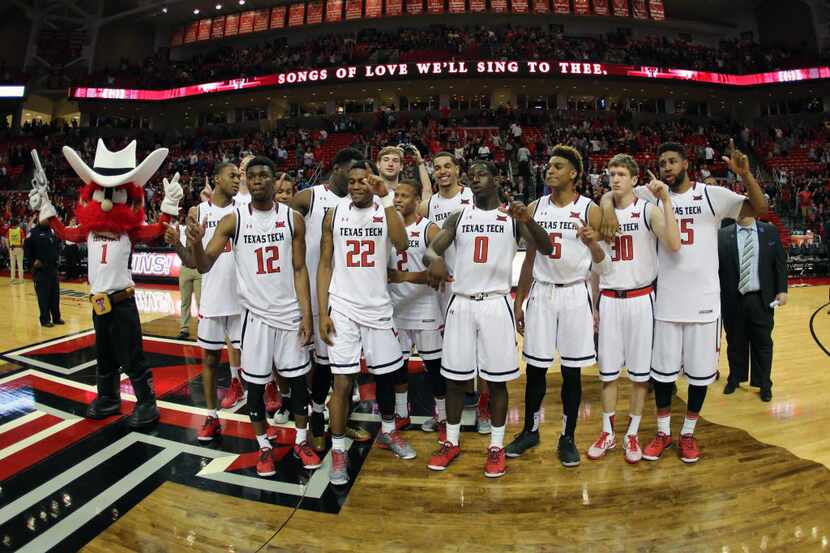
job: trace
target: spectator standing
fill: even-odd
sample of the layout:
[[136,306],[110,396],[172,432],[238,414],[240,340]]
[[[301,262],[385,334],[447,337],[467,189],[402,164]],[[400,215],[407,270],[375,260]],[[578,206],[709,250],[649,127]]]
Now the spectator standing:
[[29,235],[25,240],[24,247],[26,256],[30,261],[35,289],[40,312],[40,325],[46,327],[65,324],[60,315],[58,270],[59,248],[59,240],[48,224],[44,222],[34,227]]
[[23,249],[23,243],[25,235],[24,231],[18,221],[13,221],[8,231],[7,237],[10,260],[10,276],[12,284],[21,283],[24,281],[23,261],[24,254]]
[[[201,302],[201,292],[202,276],[197,269],[187,267],[182,265],[180,269],[179,280],[179,285],[181,302],[180,315],[180,331],[176,338],[183,339],[190,337],[191,305],[192,299],[195,293],[197,310]],[[185,225],[180,225],[180,239],[183,245],[186,246]]]

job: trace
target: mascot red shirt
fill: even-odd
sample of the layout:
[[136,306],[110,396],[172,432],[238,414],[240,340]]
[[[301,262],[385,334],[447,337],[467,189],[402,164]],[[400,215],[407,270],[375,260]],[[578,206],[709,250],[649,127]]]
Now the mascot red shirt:
[[120,368],[129,377],[136,397],[136,407],[128,419],[129,426],[138,427],[153,423],[159,418],[152,382],[152,375],[144,356],[140,321],[134,298],[134,284],[129,266],[129,257],[135,244],[154,240],[164,235],[167,222],[178,217],[178,205],[183,193],[176,174],[171,181],[163,179],[165,195],[161,205],[162,216],[157,224],[145,224],[144,185],[160,167],[169,152],[166,148],[157,149],[136,165],[136,141],[120,151],[110,152],[99,138],[93,166],[89,167],[72,148],[63,147],[64,157],[84,183],[75,210],[78,226],[67,227],[59,220],[49,198],[46,183],[36,183],[29,196],[30,207],[39,212],[39,220],[48,222],[60,239],[75,242],[86,241],[88,249],[88,276],[96,337],[98,395],[87,410],[87,417],[99,419],[120,413]]

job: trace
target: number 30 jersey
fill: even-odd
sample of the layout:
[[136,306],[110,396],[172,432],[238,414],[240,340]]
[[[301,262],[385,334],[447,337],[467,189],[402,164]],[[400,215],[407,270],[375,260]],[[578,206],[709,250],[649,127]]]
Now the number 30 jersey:
[[271,327],[289,330],[298,329],[302,316],[294,284],[293,259],[293,210],[283,204],[275,204],[274,209],[267,211],[254,210],[249,203],[236,209],[236,228],[233,245],[241,305]]
[[368,208],[356,208],[352,202],[342,202],[334,209],[332,221],[333,252],[332,265],[332,278],[329,290],[329,306],[361,325],[379,329],[393,328],[393,308],[387,287],[387,261],[391,247],[385,210],[376,199]]
[[610,245],[604,242],[599,243],[612,262],[611,269],[608,273],[600,275],[600,289],[627,290],[641,288],[653,284],[657,275],[657,246],[656,237],[651,228],[651,216],[656,207],[649,202],[637,198],[626,208],[614,209],[621,229]]
[[456,248],[453,293],[470,296],[482,293],[493,294],[509,294],[511,289],[513,260],[518,247],[518,226],[510,216],[496,209],[486,210],[470,207],[463,210],[457,223],[455,240]]

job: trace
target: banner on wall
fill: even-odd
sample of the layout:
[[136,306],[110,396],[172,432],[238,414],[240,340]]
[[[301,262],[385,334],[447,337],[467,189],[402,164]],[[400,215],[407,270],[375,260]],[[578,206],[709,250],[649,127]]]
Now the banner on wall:
[[507,0],[491,0],[490,4],[491,6],[491,11],[495,13],[508,13],[508,7]]
[[220,39],[224,37],[224,33],[226,22],[226,16],[218,16],[212,20],[211,34],[210,39]]
[[377,18],[382,16],[382,0],[365,0],[365,18]]
[[212,26],[212,19],[203,19],[198,21],[198,31],[197,40],[199,41],[206,40],[210,39],[211,30]]
[[429,14],[440,14],[444,13],[444,0],[427,0],[427,8]]
[[593,8],[595,14],[601,16],[605,16],[609,15],[609,9],[608,0],[593,0]]
[[647,10],[646,5],[646,0],[632,0],[632,14],[634,18],[640,19],[644,19],[648,18]]
[[403,3],[402,5],[402,0],[386,0],[385,8],[386,10],[385,12],[386,16],[400,16],[402,13]]
[[589,0],[574,0],[574,12],[576,15],[585,16],[590,15],[590,11]]
[[528,0],[512,0],[512,9],[513,13],[524,14],[528,13]]
[[255,11],[254,19],[254,32],[258,32],[265,31],[269,29],[269,25],[270,9],[262,9]]
[[620,17],[629,17],[628,0],[613,0],[613,7],[614,15]]
[[481,13],[486,11],[486,5],[485,0],[470,0],[470,11],[474,13]]
[[553,0],[554,8],[554,12],[558,14],[570,14],[570,0]]
[[239,30],[239,34],[244,34],[253,32],[253,29],[255,13],[254,11],[249,11],[240,13]]
[[239,14],[228,14],[226,18],[225,37],[238,35],[239,25]]
[[288,27],[302,26],[304,24],[305,12],[305,4],[300,3],[291,5],[288,9]]
[[182,45],[184,40],[184,28],[178,28],[173,34],[171,38],[171,47],[174,47]]
[[319,0],[317,1],[309,2],[307,6],[306,21],[308,25],[317,24],[321,24],[323,19],[323,2]]
[[346,20],[354,20],[362,18],[363,0],[346,0]]
[[533,13],[544,14],[549,13],[550,9],[549,7],[548,0],[533,0]]
[[665,19],[665,15],[664,6],[663,0],[649,0],[649,12],[652,19],[661,21]]
[[449,0],[449,12],[454,14],[458,14],[465,13],[466,9],[465,0]]
[[418,15],[423,13],[423,0],[406,0],[407,13],[411,15]]

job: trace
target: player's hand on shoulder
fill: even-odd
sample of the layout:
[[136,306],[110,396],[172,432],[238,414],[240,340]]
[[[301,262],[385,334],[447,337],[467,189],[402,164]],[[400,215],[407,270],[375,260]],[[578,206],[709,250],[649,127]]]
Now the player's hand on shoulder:
[[657,198],[662,201],[667,201],[669,197],[669,186],[660,180],[649,170],[647,170],[649,181],[646,186],[651,193]]
[[619,231],[619,223],[616,216],[612,202],[609,207],[603,204],[601,207],[602,213],[602,218],[600,224],[600,235],[602,239],[608,242],[612,242]]

